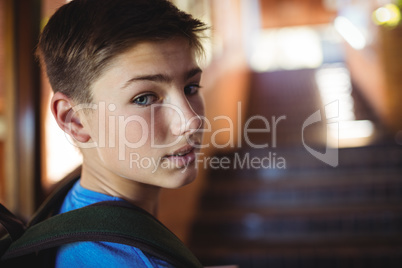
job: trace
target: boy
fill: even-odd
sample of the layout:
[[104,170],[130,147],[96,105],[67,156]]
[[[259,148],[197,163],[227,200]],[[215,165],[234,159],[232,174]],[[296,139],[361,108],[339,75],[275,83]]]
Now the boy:
[[[41,36],[38,47],[38,54],[46,71],[54,93],[51,103],[51,110],[59,126],[75,140],[83,155],[82,173],[80,179],[65,198],[60,213],[80,208],[100,201],[123,200],[141,208],[155,216],[158,205],[158,196],[161,188],[176,188],[190,183],[196,176],[195,158],[202,138],[202,132],[198,131],[202,126],[203,102],[199,93],[201,70],[197,63],[197,57],[203,51],[200,43],[201,33],[207,28],[203,23],[180,11],[167,0],[75,0],[60,8],[49,21]],[[110,242],[77,242],[60,247],[56,256],[56,267],[174,267],[169,263],[150,255],[135,247]]]

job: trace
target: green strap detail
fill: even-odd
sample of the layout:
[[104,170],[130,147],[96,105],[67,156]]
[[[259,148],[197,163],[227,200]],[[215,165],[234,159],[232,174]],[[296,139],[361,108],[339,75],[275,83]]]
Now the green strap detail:
[[177,237],[151,215],[139,209],[109,205],[95,206],[86,207],[61,214],[52,217],[31,227],[25,232],[23,236],[12,244],[6,253],[6,258],[11,258],[77,241],[100,241],[113,242],[136,246],[140,246],[142,250],[155,256],[166,260],[179,267],[203,267],[198,260]]

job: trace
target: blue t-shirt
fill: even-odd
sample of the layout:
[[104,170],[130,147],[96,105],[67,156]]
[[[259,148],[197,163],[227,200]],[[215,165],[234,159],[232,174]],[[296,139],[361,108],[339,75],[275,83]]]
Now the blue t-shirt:
[[[87,267],[94,267],[98,268],[107,267],[117,267],[121,268],[130,267],[148,268],[155,267],[163,267],[172,268],[173,266],[166,262],[149,255],[143,252],[138,248],[122,244],[107,242],[76,242],[59,247],[56,257],[56,268]],[[66,197],[59,212],[62,213],[89,205],[97,202],[123,200],[119,198],[110,196],[83,188],[78,181],[69,192]]]

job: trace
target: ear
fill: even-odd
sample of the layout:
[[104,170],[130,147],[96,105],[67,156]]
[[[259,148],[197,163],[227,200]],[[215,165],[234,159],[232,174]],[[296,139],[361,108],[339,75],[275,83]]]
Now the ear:
[[68,97],[62,93],[56,92],[53,96],[51,100],[51,110],[54,117],[57,123],[62,130],[71,136],[71,137],[79,142],[83,142],[84,143],[89,141],[91,137],[87,131],[82,124],[79,116],[78,112],[73,110],[74,102]]

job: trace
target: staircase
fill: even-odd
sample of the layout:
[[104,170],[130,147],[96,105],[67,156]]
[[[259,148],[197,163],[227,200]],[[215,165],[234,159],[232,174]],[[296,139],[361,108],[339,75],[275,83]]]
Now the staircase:
[[[325,167],[318,163],[301,167],[299,162],[291,163],[306,153],[301,148],[276,153],[289,160],[287,169],[264,169],[243,171],[229,170],[214,170],[210,173],[207,190],[202,199],[202,206],[192,233],[192,249],[206,265],[234,263],[246,267],[401,267],[402,258],[402,150],[388,145],[339,150],[341,162],[338,168]],[[219,157],[234,157],[234,154]],[[253,156],[260,154],[253,151]]]
[[[244,148],[227,153],[218,153],[215,157],[221,159],[229,159],[232,168],[210,169],[206,188],[201,201],[200,209],[191,234],[190,247],[205,265],[219,265],[236,264],[240,267],[306,267],[310,268],[319,267],[402,267],[402,148],[387,139],[377,140],[374,144],[364,147],[339,149],[339,165],[335,168],[327,165],[310,155],[300,143],[300,126],[307,116],[319,107],[319,103],[311,103],[311,95],[314,91],[310,70],[268,74],[254,79],[257,83],[252,86],[250,114],[260,114],[265,116],[287,113],[289,120],[278,132],[278,147],[262,149]],[[239,168],[244,158],[251,159],[265,159],[265,165]],[[322,143],[322,125],[316,125],[316,144]],[[255,143],[262,142],[266,137],[256,135],[252,138]],[[263,92],[258,83],[262,79],[265,88]],[[292,90],[297,91],[296,102],[291,93]],[[359,110],[358,114],[368,116],[368,112]],[[281,160],[286,166],[277,165]],[[356,107],[365,107],[359,103]]]

